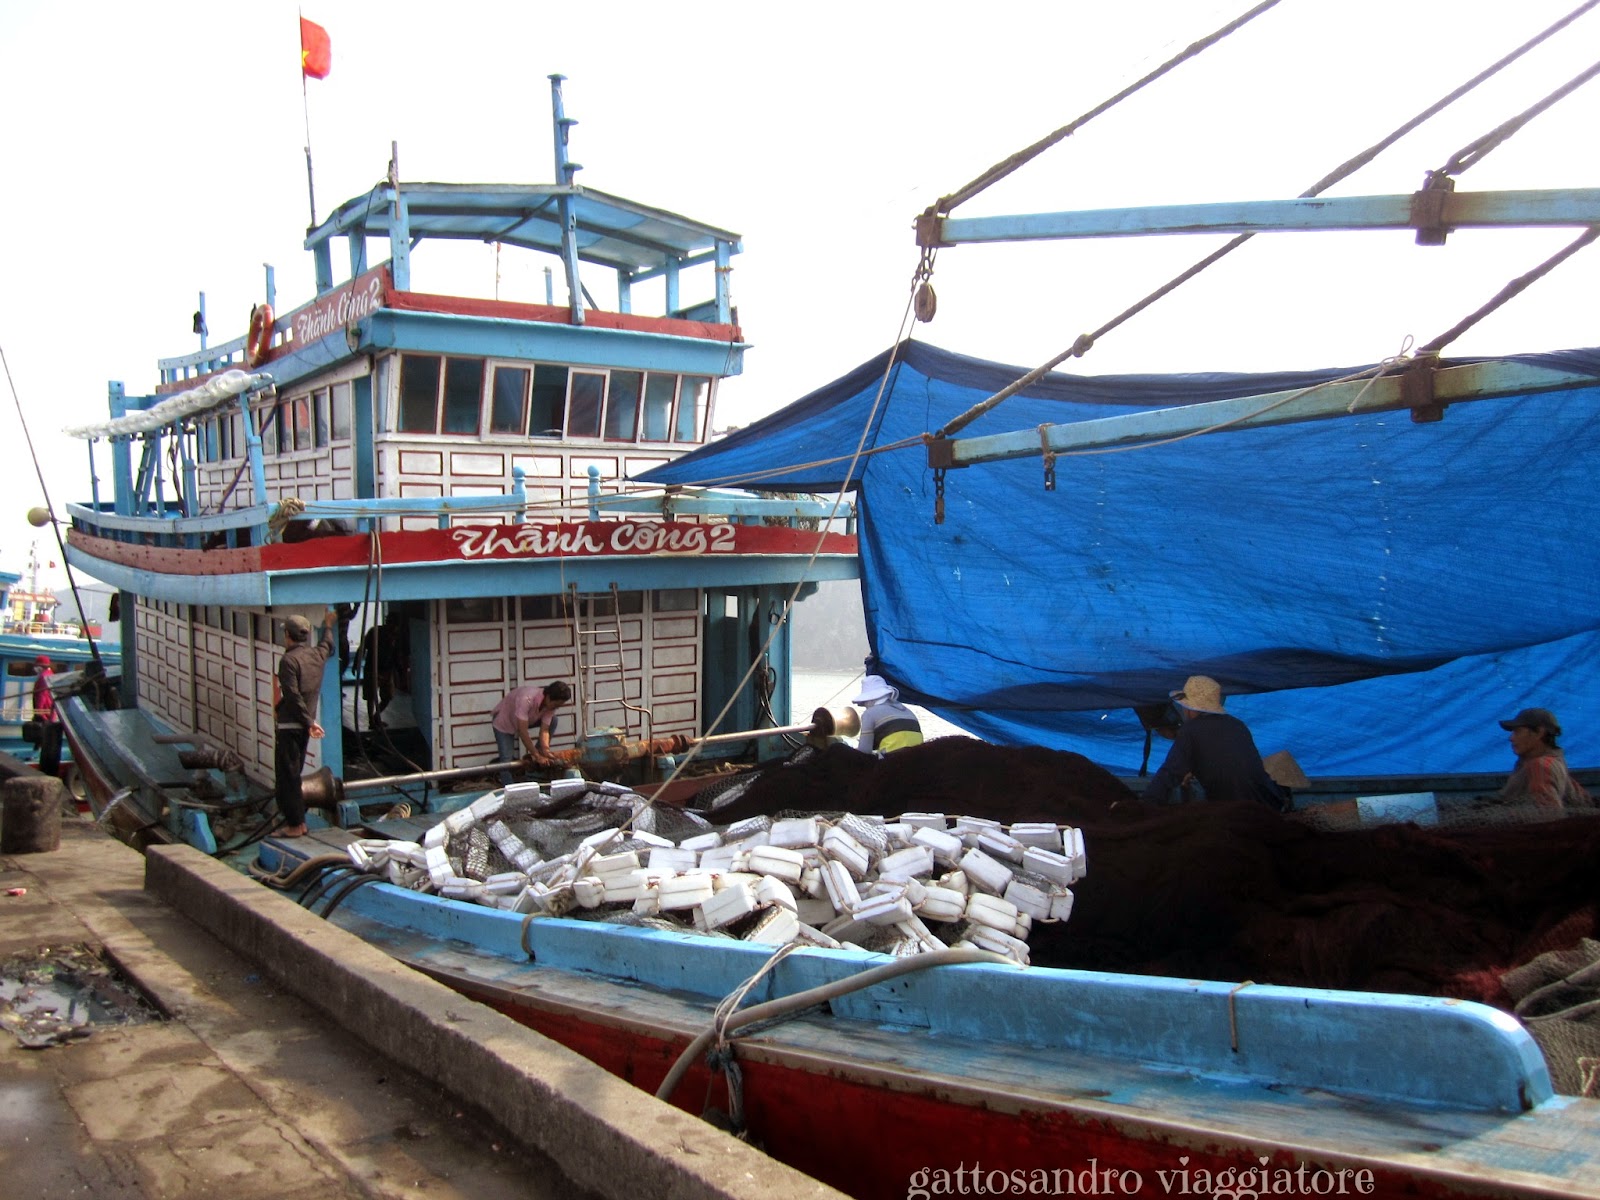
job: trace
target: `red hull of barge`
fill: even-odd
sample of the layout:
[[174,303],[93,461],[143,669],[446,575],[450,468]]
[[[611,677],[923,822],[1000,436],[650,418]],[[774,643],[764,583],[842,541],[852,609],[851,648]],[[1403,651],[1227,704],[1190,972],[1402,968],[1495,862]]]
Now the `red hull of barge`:
[[[1080,1090],[1061,1093],[1059,1105],[1047,1106],[998,1086],[964,1085],[922,1073],[913,1061],[896,1070],[742,1043],[737,1053],[747,1138],[774,1158],[861,1200],[958,1195],[1217,1196],[1237,1200],[1275,1195],[1339,1195],[1383,1198],[1529,1196],[1550,1194],[1543,1186],[1508,1187],[1504,1176],[1418,1172],[1399,1165],[1375,1166],[1371,1159],[1297,1153],[1276,1142],[1222,1138],[1213,1130],[1186,1127],[1182,1118],[1137,1120],[1091,1111],[1109,1091]],[[654,1092],[689,1041],[686,1036],[654,1033],[557,1004],[545,1008],[491,986],[429,970],[453,989],[490,1006],[645,1091]],[[730,1109],[726,1076],[716,1077],[702,1061],[688,1071],[670,1102],[690,1113]],[[1419,1128],[1416,1151],[1437,1151]]]

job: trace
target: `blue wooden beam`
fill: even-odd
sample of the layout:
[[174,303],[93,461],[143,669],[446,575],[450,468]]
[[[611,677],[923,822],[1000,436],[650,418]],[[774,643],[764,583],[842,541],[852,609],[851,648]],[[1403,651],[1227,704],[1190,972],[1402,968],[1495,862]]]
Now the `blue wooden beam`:
[[658,513],[666,515],[722,515],[732,517],[776,517],[825,519],[833,515],[842,520],[854,515],[853,505],[841,504],[836,513],[831,502],[767,498],[712,492],[699,494],[668,494],[646,497],[603,496],[593,502],[600,513],[599,520],[618,512]]
[[[1263,394],[1006,433],[959,439],[930,446],[930,466],[958,467],[1037,456],[1044,452],[1063,453],[1137,444],[1216,430],[1264,427],[1348,416],[1355,401],[1355,413],[1392,411],[1417,405],[1398,372],[1373,381],[1365,379],[1329,384],[1313,389]],[[1598,386],[1600,378],[1515,363],[1485,362],[1438,370],[1432,377],[1431,403],[1440,405],[1539,392]]]
[[[745,344],[630,330],[384,309],[361,323],[360,351],[387,349],[569,363],[573,365],[668,371],[721,377],[741,373]],[[325,368],[330,354],[319,341],[292,355],[279,355],[270,365],[281,392],[293,380]],[[340,331],[336,347],[348,356]]]
[[[1382,196],[1297,198],[1287,200],[1142,207],[970,218],[944,218],[932,224],[932,240],[919,240],[929,245],[1200,233],[1204,234],[1391,229],[1417,229],[1437,224],[1447,228],[1555,226],[1580,226],[1600,223],[1600,188]],[[1414,210],[1419,196],[1440,200],[1440,218],[1420,220]]]

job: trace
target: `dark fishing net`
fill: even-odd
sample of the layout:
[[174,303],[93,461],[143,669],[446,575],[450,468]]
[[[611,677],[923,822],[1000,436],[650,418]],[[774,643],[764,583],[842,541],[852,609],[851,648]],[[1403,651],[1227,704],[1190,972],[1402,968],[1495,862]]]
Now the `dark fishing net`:
[[1028,940],[1034,964],[1197,978],[1458,997],[1511,1007],[1500,976],[1537,955],[1596,935],[1600,898],[1600,820],[1578,817],[1555,823],[1319,830],[1252,804],[1144,805],[1114,776],[1081,756],[1034,747],[1001,747],[967,738],[944,738],[877,759],[841,745],[764,772],[715,817],[719,823],[764,813],[849,812],[890,816],[915,811],[986,817],[1004,822],[1050,821],[1079,827],[1085,835],[1089,874],[1076,885],[1072,917],[1062,924],[1036,923]]

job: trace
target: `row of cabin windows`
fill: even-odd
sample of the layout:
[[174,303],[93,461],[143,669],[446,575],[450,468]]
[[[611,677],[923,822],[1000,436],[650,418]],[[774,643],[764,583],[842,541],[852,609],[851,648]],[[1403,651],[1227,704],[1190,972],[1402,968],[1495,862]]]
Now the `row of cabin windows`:
[[[445,621],[449,624],[498,623],[502,618],[502,600],[496,597],[466,597],[445,600]],[[588,596],[581,600],[584,615],[591,619],[643,613],[642,593],[621,591],[614,602],[612,595]],[[567,594],[517,597],[517,609],[522,620],[571,620],[571,603]],[[652,612],[657,613],[695,611],[700,607],[699,592],[692,588],[652,590]]]
[[711,389],[710,377],[638,370],[593,370],[549,364],[513,364],[480,359],[402,354],[397,432],[432,435],[602,438],[609,441],[698,443],[703,437]]
[[[432,435],[595,438],[626,442],[697,443],[703,440],[711,391],[710,377],[649,371],[582,369],[550,364],[511,364],[476,359],[405,354],[401,356],[400,397],[396,432]],[[254,410],[265,457],[321,449],[352,438],[352,394],[349,382],[279,400],[276,406]],[[241,414],[233,412],[200,421],[198,455],[202,462],[222,462],[246,457],[247,446]]]
[[[255,409],[253,414],[262,442],[263,455],[270,456],[326,448],[333,442],[348,442],[351,437],[352,404],[350,383],[341,383],[329,388],[319,388],[308,394],[279,400],[275,406]],[[246,457],[247,447],[241,415],[235,412],[204,420],[199,425],[199,459],[205,462],[217,462]]]

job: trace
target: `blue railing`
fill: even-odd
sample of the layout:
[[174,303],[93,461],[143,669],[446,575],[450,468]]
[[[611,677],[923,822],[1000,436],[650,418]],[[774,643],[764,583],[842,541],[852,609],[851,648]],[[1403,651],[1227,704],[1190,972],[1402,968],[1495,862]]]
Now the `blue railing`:
[[[503,494],[420,498],[407,497],[301,501],[294,499],[250,506],[223,513],[186,517],[174,500],[135,514],[120,514],[100,504],[66,506],[75,528],[89,534],[123,542],[183,549],[232,548],[280,541],[282,528],[292,521],[349,521],[357,532],[369,532],[383,519],[428,517],[447,529],[453,518],[468,515],[502,515],[519,524],[528,518],[524,468],[514,466],[512,490]],[[656,514],[670,521],[678,516],[721,516],[733,521],[782,519],[791,522],[824,520],[836,515],[833,504],[813,500],[765,498],[711,493],[667,493],[645,497],[600,494],[597,471],[589,477],[588,520],[599,521],[609,514]],[[842,505],[837,514],[846,522],[846,532],[854,532],[854,508]]]

